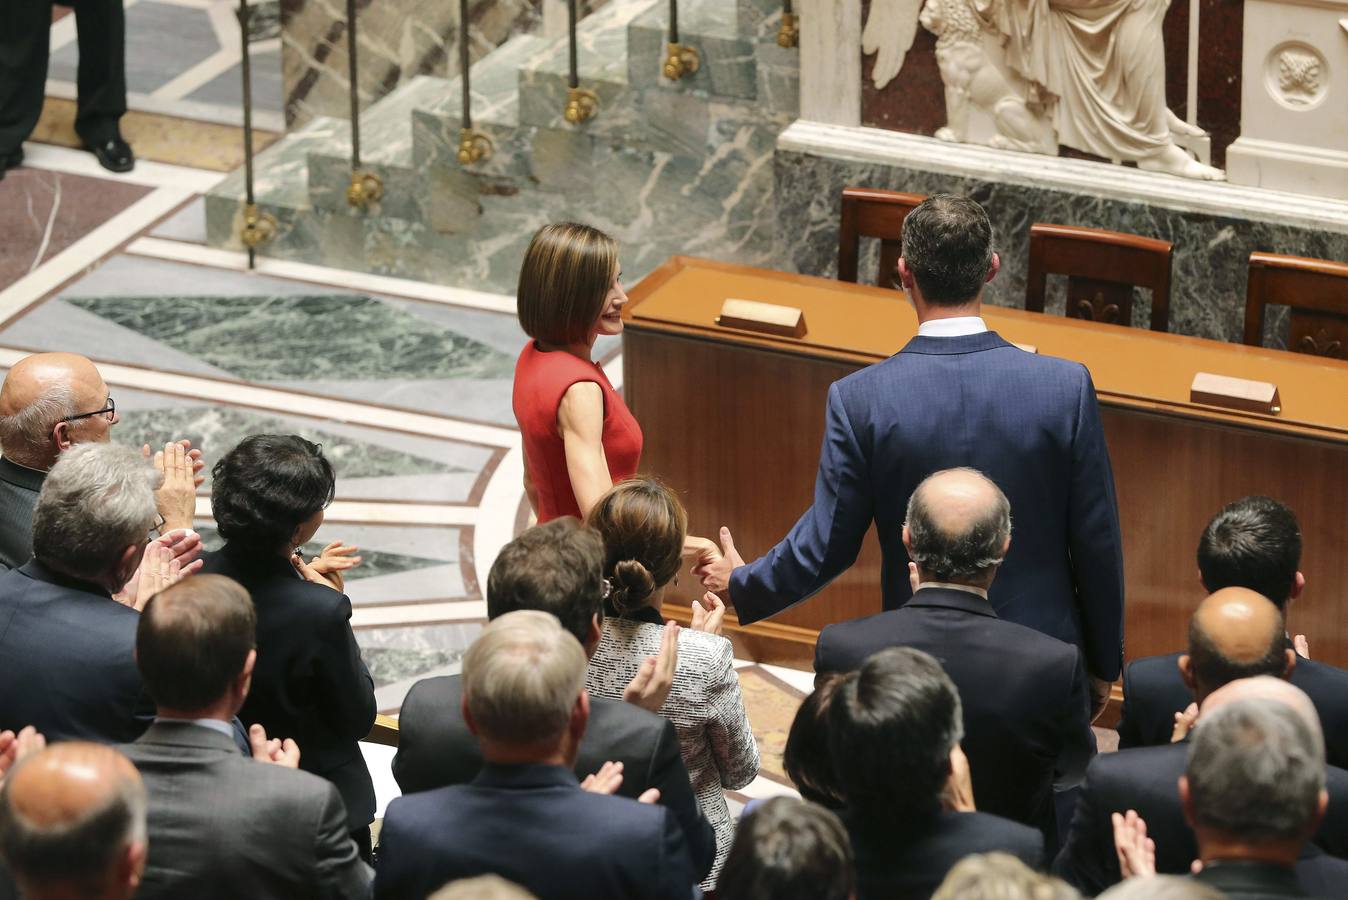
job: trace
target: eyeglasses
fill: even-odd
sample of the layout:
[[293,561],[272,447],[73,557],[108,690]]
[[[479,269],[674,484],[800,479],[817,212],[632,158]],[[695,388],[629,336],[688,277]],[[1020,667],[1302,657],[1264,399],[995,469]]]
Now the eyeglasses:
[[612,584],[610,580],[606,578],[601,578],[601,600],[607,600],[610,596],[612,592]]
[[116,405],[114,399],[109,395],[106,406],[100,410],[64,417],[59,421],[69,422],[100,415],[104,415],[110,423],[115,418],[116,412]]
[[163,530],[167,523],[165,517],[161,514],[157,513],[155,523],[147,534],[148,540],[153,540],[163,535]]

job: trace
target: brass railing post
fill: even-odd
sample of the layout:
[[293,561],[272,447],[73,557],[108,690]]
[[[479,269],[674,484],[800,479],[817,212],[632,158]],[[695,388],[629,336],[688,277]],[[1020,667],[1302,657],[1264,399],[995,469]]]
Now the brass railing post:
[[793,13],[792,0],[783,0],[783,10],[777,38],[778,45],[784,48],[789,48],[798,46],[799,28],[795,14]]
[[374,173],[362,170],[361,157],[358,50],[356,0],[346,0],[349,90],[351,133],[351,181],[346,192],[348,203],[355,207],[365,207],[383,197],[382,179]]
[[468,0],[459,0],[460,19],[459,28],[459,47],[462,111],[460,137],[456,160],[464,166],[491,158],[494,148],[493,144],[488,136],[474,130],[472,121],[471,104],[469,29],[468,19],[469,11]]
[[251,11],[246,0],[240,0],[237,15],[241,32],[241,54],[245,179],[245,204],[240,239],[247,250],[249,270],[255,268],[255,253],[256,247],[269,241],[274,237],[277,225],[275,218],[270,214],[259,210],[255,201],[251,85],[251,65],[249,39],[249,27]]
[[569,63],[568,98],[564,111],[564,119],[573,125],[582,123],[594,117],[598,111],[598,100],[595,92],[580,87],[578,71],[577,20],[577,0],[567,0],[568,15]]
[[695,48],[680,43],[678,21],[678,0],[670,0],[670,25],[665,58],[662,67],[662,73],[665,78],[676,81],[687,75],[695,74],[700,67],[700,57]]

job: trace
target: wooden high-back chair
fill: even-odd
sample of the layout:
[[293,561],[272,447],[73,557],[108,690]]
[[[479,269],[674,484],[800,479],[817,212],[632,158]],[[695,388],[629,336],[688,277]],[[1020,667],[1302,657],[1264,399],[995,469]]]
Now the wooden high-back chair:
[[1287,350],[1338,359],[1348,359],[1348,265],[1336,262],[1259,252],[1253,252],[1249,262],[1244,344],[1262,346],[1266,305],[1288,306],[1290,310]]
[[876,189],[847,187],[843,189],[841,205],[838,270],[838,280],[854,283],[858,282],[858,264],[860,241],[862,237],[880,238],[880,262],[875,284],[882,287],[901,289],[897,275],[897,263],[901,253],[902,224],[907,216],[926,196]]
[[1048,274],[1067,275],[1067,296],[1065,314],[1070,317],[1130,326],[1132,321],[1133,289],[1137,285],[1151,290],[1151,331],[1168,331],[1168,311],[1173,248],[1171,243],[1135,235],[1071,226],[1039,223],[1031,226],[1025,309],[1043,313]]

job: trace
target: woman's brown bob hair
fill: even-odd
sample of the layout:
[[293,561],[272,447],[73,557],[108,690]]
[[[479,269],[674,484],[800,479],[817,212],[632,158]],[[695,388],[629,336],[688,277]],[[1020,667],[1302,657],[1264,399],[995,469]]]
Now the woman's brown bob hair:
[[604,576],[611,581],[610,605],[619,614],[644,607],[657,590],[675,577],[681,564],[682,549],[687,529],[687,514],[674,492],[655,478],[639,476],[618,483],[596,503],[589,513],[587,523],[601,534],[605,548]]
[[596,228],[576,223],[554,223],[543,226],[532,238],[521,267],[517,292],[517,309],[520,325],[528,336],[546,344],[561,346],[587,342],[618,271],[618,246],[611,237]]

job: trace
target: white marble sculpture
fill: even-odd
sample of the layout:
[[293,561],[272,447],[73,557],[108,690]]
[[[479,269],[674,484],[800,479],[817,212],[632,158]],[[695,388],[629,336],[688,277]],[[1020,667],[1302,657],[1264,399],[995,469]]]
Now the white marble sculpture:
[[[1223,173],[1190,157],[1176,142],[1203,132],[1177,118],[1165,104],[1165,69],[1161,27],[1168,0],[926,0],[936,9],[923,11],[923,0],[873,0],[862,37],[863,52],[878,54],[872,76],[877,89],[896,77],[915,37],[917,17],[938,37],[938,61],[946,91],[948,122],[941,137],[1014,148],[1047,150],[1041,128],[1049,123],[1048,140],[1117,161],[1135,161],[1139,168],[1210,180],[1222,180]],[[992,117],[996,133],[981,139],[967,127],[969,105]]]

